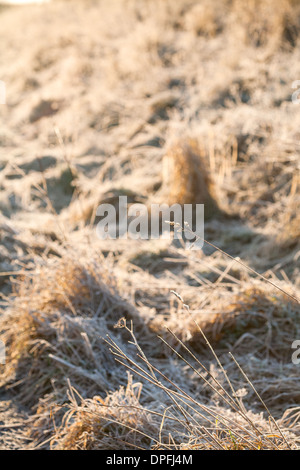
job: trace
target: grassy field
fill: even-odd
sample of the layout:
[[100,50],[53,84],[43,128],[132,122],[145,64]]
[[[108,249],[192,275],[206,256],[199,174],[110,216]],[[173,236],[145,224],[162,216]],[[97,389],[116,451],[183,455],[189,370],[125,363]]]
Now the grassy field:
[[[300,80],[300,2],[295,0],[213,0],[55,0],[43,5],[3,7],[0,13],[0,80],[6,84],[6,105],[0,105],[0,337],[6,348],[6,363],[0,366],[0,449],[221,449],[300,449],[300,364],[292,362],[292,343],[300,338],[300,146],[300,104],[292,102],[293,82]],[[205,242],[202,250],[189,250],[177,240],[100,240],[97,235],[97,207],[105,202],[116,206],[120,196],[127,196],[129,204],[205,204]]]

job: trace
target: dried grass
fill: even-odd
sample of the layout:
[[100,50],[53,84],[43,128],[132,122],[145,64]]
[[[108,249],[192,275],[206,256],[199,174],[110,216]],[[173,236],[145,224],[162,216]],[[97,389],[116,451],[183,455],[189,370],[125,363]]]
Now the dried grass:
[[204,1],[191,7],[185,15],[184,18],[184,25],[187,30],[190,31],[199,36],[204,36],[209,38],[213,38],[221,31],[222,25],[219,10],[220,6],[224,7],[224,2],[221,2],[223,5],[214,4],[208,1]]
[[0,328],[7,352],[7,363],[4,369],[3,377],[12,381],[12,386],[18,390],[20,402],[32,405],[37,404],[39,399],[52,392],[55,384],[56,394],[61,390],[63,396],[66,385],[64,377],[73,378],[79,391],[88,391],[96,387],[105,390],[110,386],[110,372],[111,359],[103,344],[102,338],[124,314],[134,319],[143,331],[143,323],[135,309],[119,296],[117,289],[117,281],[106,267],[103,257],[99,256],[88,262],[78,259],[74,261],[75,253],[69,253],[64,259],[58,260],[36,269],[32,274],[27,272],[23,280],[16,285],[16,292],[0,319]]
[[[1,366],[1,386],[24,407],[30,417],[25,423],[33,448],[80,449],[274,449],[299,448],[299,367],[291,362],[291,344],[299,334],[299,248],[298,115],[292,112],[290,79],[298,76],[299,1],[237,1],[155,0],[116,2],[73,1],[71,6],[58,0],[40,9],[19,9],[2,11],[1,78],[11,85],[2,119],[1,144],[5,149],[0,162],[1,210],[10,217],[0,229],[1,244],[0,263],[1,304],[0,333],[7,347],[7,365]],[[224,251],[207,244],[202,252],[192,253],[173,244],[159,249],[148,242],[106,244],[97,242],[94,230],[95,210],[99,202],[117,203],[119,195],[131,195],[133,202],[161,197],[163,203],[205,204],[207,218],[206,235]],[[135,332],[127,328],[115,329],[114,324],[122,317],[133,320]],[[124,366],[139,377],[143,385],[127,381]],[[180,138],[166,150],[173,134],[194,136],[197,140]],[[9,273],[24,266],[24,273],[12,283]],[[2,280],[14,288],[11,297],[5,298]],[[7,445],[18,447],[18,434],[10,435]],[[93,241],[108,259],[85,246]],[[173,288],[182,294],[189,308],[171,293]],[[244,262],[263,273],[240,269]],[[234,223],[221,213],[237,213]],[[227,351],[233,351],[237,361],[228,358]],[[161,174],[162,155],[166,172]],[[108,345],[102,340],[109,334]],[[89,27],[95,21],[99,28]]]
[[202,149],[196,140],[180,140],[170,147],[163,159],[163,183],[162,196],[165,202],[170,205],[175,204],[205,204],[205,217],[209,218],[218,214],[219,211],[215,186],[211,177],[208,164],[205,160]]
[[233,11],[236,16],[237,23],[240,27],[246,43],[253,45],[257,47],[266,46],[274,50],[283,47],[291,49],[296,46],[299,34],[299,4],[292,0],[282,0],[274,2],[270,0],[252,0],[245,2],[234,1]]
[[[165,398],[163,410],[159,412],[151,410],[155,417],[161,416],[161,424],[153,429],[147,417],[147,411],[141,408],[131,391],[127,389],[125,404],[120,403],[125,399],[123,390],[107,398],[106,402],[96,397],[78,406],[74,399],[65,417],[65,422],[57,433],[53,442],[60,448],[80,448],[99,449],[103,448],[103,443],[110,448],[116,449],[132,447],[154,449],[165,450],[171,449],[192,450],[215,449],[219,450],[288,449],[296,447],[298,439],[289,429],[284,419],[278,424],[271,415],[268,409],[234,358],[233,359],[249,386],[258,396],[269,416],[269,422],[261,416],[248,412],[242,402],[242,389],[236,392],[217,356],[213,353],[230,387],[230,392],[197,360],[191,350],[186,349],[191,361],[176,353],[198,377],[199,380],[204,381],[211,390],[216,393],[224,404],[225,407],[207,406],[175,383],[152,363],[148,359],[140,348],[132,329],[124,321],[119,325],[129,331],[138,353],[138,359],[133,359],[109,337],[108,342],[117,361],[122,364],[153,387],[164,392]],[[111,401],[117,398],[117,408],[113,410]],[[144,425],[141,432],[139,427],[142,421]],[[134,397],[133,403],[129,398]],[[170,346],[170,350],[176,351]],[[206,380],[210,376],[211,381]]]
[[300,216],[299,212],[300,196],[300,174],[295,174],[293,181],[296,184],[292,184],[291,192],[289,196],[286,201],[285,208],[281,223],[282,225],[281,229],[277,236],[277,241],[280,246],[285,250],[290,250],[300,245]]
[[130,375],[127,387],[121,387],[118,391],[111,393],[104,399],[99,396],[95,396],[91,399],[84,400],[73,391],[70,395],[70,410],[66,413],[61,426],[51,443],[52,449],[59,450],[122,450],[145,449],[149,448],[152,438],[156,433],[159,426],[158,419],[140,405],[139,398],[142,387],[140,383],[133,383]]
[[[194,350],[202,353],[206,346],[205,342],[198,329],[199,324],[214,347],[223,352],[230,350],[240,355],[245,354],[249,351],[255,350],[257,356],[262,358],[275,357],[279,360],[290,362],[290,350],[293,339],[298,337],[299,333],[298,315],[299,311],[299,304],[278,293],[273,289],[266,290],[265,283],[260,283],[255,287],[244,285],[241,282],[236,293],[230,294],[224,290],[219,289],[213,292],[206,288],[200,290],[197,301],[191,296],[190,311],[190,316],[183,310],[175,311],[166,318],[165,315],[158,315],[149,323],[149,328],[158,334],[165,336],[174,344],[174,340],[165,330],[165,326]],[[209,298],[203,307],[203,300],[206,296]]]

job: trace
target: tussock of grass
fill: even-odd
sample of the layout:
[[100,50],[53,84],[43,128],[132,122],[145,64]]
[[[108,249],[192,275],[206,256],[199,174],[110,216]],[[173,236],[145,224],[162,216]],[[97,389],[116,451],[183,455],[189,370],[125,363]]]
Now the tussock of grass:
[[[163,408],[148,411],[140,406],[136,396],[132,391],[132,383],[125,393],[123,389],[107,397],[105,401],[96,397],[92,400],[84,400],[78,405],[74,396],[69,410],[66,414],[62,427],[58,431],[52,444],[62,449],[102,449],[104,445],[109,449],[148,448],[163,450],[173,449],[196,450],[210,449],[233,450],[289,449],[295,446],[298,438],[289,429],[284,416],[280,423],[276,422],[267,409],[269,416],[269,422],[261,416],[248,412],[242,403],[243,391],[234,389],[219,361],[218,357],[214,354],[230,387],[229,393],[221,384],[205,367],[200,361],[193,362],[193,353],[187,348],[189,359],[179,356],[198,377],[199,381],[204,381],[211,390],[219,396],[225,407],[207,406],[174,382],[152,363],[147,358],[138,344],[132,329],[126,326],[126,321],[119,324],[130,333],[138,352],[138,359],[133,359],[109,337],[108,343],[117,360],[151,386],[153,396],[160,391],[165,393]],[[234,362],[250,387],[257,394],[253,386],[233,357]],[[157,417],[161,417],[161,422],[159,427]]]
[[290,361],[290,348],[294,338],[298,337],[300,327],[299,316],[299,304],[288,299],[284,296],[266,289],[262,282],[256,287],[240,286],[238,293],[230,294],[211,293],[209,302],[206,302],[205,308],[198,313],[202,300],[207,294],[204,290],[198,301],[191,299],[192,307],[188,316],[184,310],[175,312],[166,318],[164,315],[157,315],[149,324],[150,329],[159,334],[167,335],[169,341],[173,340],[165,331],[165,327],[173,331],[181,340],[186,342],[192,349],[203,352],[206,346],[205,342],[198,328],[199,324],[214,347],[218,347],[218,351],[233,351],[239,354],[245,354],[250,350],[255,350],[257,355],[262,358],[271,356],[284,361]]
[[243,32],[244,39],[246,43],[251,44],[257,47],[262,46],[267,46],[276,49],[282,47],[295,48],[299,34],[299,21],[300,15],[299,4],[293,0],[281,0],[274,2],[271,0],[251,0],[247,2],[235,1],[233,11],[236,16],[237,22],[240,26]]
[[219,212],[215,188],[210,174],[209,169],[201,148],[196,140],[181,140],[172,145],[169,149],[163,160],[163,191],[164,201],[170,205],[175,204],[205,204],[205,214],[207,218],[214,216]]
[[159,423],[157,416],[153,415],[140,405],[139,398],[141,391],[141,383],[133,383],[130,377],[126,387],[122,387],[118,390],[110,394],[104,399],[99,396],[95,396],[91,399],[84,400],[73,392],[71,396],[71,405],[63,420],[62,424],[51,444],[52,449],[59,450],[122,450],[147,449],[151,444],[152,435],[156,434]]
[[290,348],[294,338],[298,337],[300,325],[299,320],[299,304],[278,293],[264,287],[246,289],[236,295],[233,301],[225,310],[232,316],[233,324],[224,325],[223,330],[223,335],[241,354],[254,348],[258,356],[265,357],[273,356],[282,361],[290,362]]
[[32,405],[37,403],[39,398],[53,391],[54,381],[57,394],[59,389],[64,390],[66,386],[64,376],[73,378],[78,390],[83,393],[96,387],[105,390],[109,387],[111,372],[110,368],[112,361],[101,339],[123,315],[133,319],[143,330],[143,323],[135,309],[119,296],[117,289],[117,281],[105,267],[103,258],[100,256],[90,261],[74,260],[75,253],[36,269],[33,273],[27,273],[23,281],[16,285],[16,291],[6,310],[0,318],[0,328],[7,351],[7,363],[4,369],[4,376],[12,381],[18,392],[20,401]]
[[282,225],[282,230],[278,233],[277,240],[280,247],[284,250],[289,250],[299,246],[300,242],[300,217],[299,210],[300,196],[299,194],[293,197],[293,203],[288,206],[283,218]]
[[[220,6],[220,1],[218,5],[208,1],[205,1],[195,5],[186,12],[184,19],[184,25],[187,30],[193,32],[197,35],[206,37],[211,38],[215,37],[220,31],[222,27],[219,10]],[[222,7],[224,7],[224,3],[222,2]]]

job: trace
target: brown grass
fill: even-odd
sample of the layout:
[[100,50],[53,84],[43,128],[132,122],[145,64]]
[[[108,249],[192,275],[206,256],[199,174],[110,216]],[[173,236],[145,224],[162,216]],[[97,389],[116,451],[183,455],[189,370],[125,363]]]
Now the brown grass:
[[283,249],[292,249],[299,246],[300,240],[300,216],[299,212],[300,194],[300,175],[299,171],[294,174],[292,181],[290,193],[286,199],[285,204],[285,209],[282,218],[282,225],[281,230],[277,237],[277,241]]
[[[158,315],[150,322],[149,327],[156,333],[167,337],[173,345],[174,339],[166,332],[165,327],[172,331],[179,338],[195,350],[200,352],[206,349],[206,344],[196,325],[200,325],[206,336],[214,347],[225,352],[229,350],[241,355],[255,349],[257,357],[273,357],[288,362],[290,358],[290,349],[294,338],[298,337],[299,331],[297,320],[299,304],[273,290],[268,289],[260,282],[258,287],[254,287],[241,284],[237,293],[229,294],[224,291],[212,292],[208,289],[204,289],[198,300],[191,298],[190,316],[184,310],[175,312],[166,318],[162,315]],[[201,313],[197,313],[205,295],[210,295],[210,299],[206,303]]]
[[240,26],[246,43],[251,44],[257,47],[262,46],[266,46],[275,50],[283,47],[291,48],[295,47],[299,34],[299,5],[297,1],[291,0],[280,0],[276,2],[269,0],[259,1],[261,0],[251,0],[247,2],[234,1],[234,12],[237,22]]
[[129,377],[129,381],[126,387],[121,387],[118,391],[111,393],[104,399],[98,396],[85,400],[78,396],[74,390],[71,396],[71,403],[70,410],[66,413],[61,426],[56,435],[52,440],[51,447],[56,450],[122,450],[145,449],[149,448],[152,436],[156,434],[159,423],[157,417],[140,405],[139,398],[141,391],[141,384],[132,382],[132,378]]
[[[22,406],[27,419],[23,421],[30,448],[77,449],[280,449],[299,448],[299,366],[292,363],[292,342],[299,337],[299,114],[291,101],[292,81],[299,79],[299,2],[290,0],[271,1],[187,0],[54,1],[44,6],[1,9],[0,53],[0,78],[8,84],[7,106],[1,106],[0,205],[0,338],[6,343],[7,363],[1,367],[1,395]],[[128,195],[128,202],[158,202],[206,205],[205,244],[203,250],[193,251],[172,240],[98,240],[94,225],[97,205],[108,201],[117,208],[119,195]],[[0,438],[0,449],[5,439],[8,447],[22,447],[17,434],[2,432]],[[0,407],[0,422],[7,424]]]
[[213,217],[219,213],[215,186],[213,182],[210,174],[208,162],[206,161],[199,143],[195,140],[180,140],[170,147],[163,159],[163,188],[162,192],[165,202],[170,205],[175,204],[205,204],[205,214],[206,218]]
[[[143,323],[134,308],[121,298],[117,291],[117,281],[105,267],[102,255],[88,262],[79,260],[75,262],[70,254],[63,259],[38,268],[32,273],[27,273],[22,282],[16,285],[16,291],[9,307],[1,317],[1,327],[2,337],[7,349],[7,361],[3,376],[10,380],[19,393],[19,400],[27,404],[36,405],[39,399],[48,393],[65,389],[66,384],[63,378],[67,373],[68,378],[73,378],[78,390],[87,392],[95,387],[105,390],[109,385],[108,375],[110,375],[109,366],[111,359],[101,339],[111,329],[121,316],[127,315],[143,328]],[[98,363],[97,354],[102,358]]]
[[191,7],[187,12],[184,18],[184,25],[186,29],[191,31],[200,36],[204,36],[209,38],[213,38],[221,31],[222,25],[220,11],[217,5],[213,5],[210,1],[205,1]]
[[[220,383],[199,361],[197,371],[192,362],[178,355],[198,377],[225,402],[227,408],[208,407],[189,394],[149,361],[137,343],[132,327],[129,329],[123,320],[122,326],[129,331],[137,348],[140,361],[133,360],[109,337],[108,342],[117,361],[154,386],[153,393],[163,391],[166,397],[163,411],[152,410],[153,418],[139,404],[136,395],[132,393],[132,382],[125,392],[121,390],[103,400],[96,397],[92,400],[83,401],[78,405],[74,396],[69,411],[61,428],[52,442],[61,449],[101,449],[110,445],[113,436],[113,449],[148,448],[152,440],[152,449],[200,450],[207,449],[236,450],[289,449],[295,446],[297,437],[290,432],[285,417],[277,423],[264,405],[269,415],[269,424],[260,417],[248,412],[237,398],[243,396],[242,390],[236,391],[229,380],[230,394]],[[244,377],[252,389],[257,393],[249,379]],[[219,362],[222,372],[228,381],[226,373]],[[233,358],[243,376],[244,372]],[[161,423],[159,427],[157,418],[161,416]],[[187,349],[193,360],[193,353]],[[210,375],[211,381],[206,380]]]

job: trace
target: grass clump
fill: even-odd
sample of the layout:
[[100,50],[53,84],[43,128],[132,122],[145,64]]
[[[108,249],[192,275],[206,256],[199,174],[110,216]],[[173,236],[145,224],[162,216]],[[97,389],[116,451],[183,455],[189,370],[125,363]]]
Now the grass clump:
[[129,375],[128,385],[108,394],[104,399],[98,396],[85,400],[72,390],[70,407],[57,434],[52,440],[51,447],[55,450],[118,450],[149,449],[151,442],[151,437],[156,431],[159,424],[157,418],[140,405],[139,399],[142,387],[140,383],[133,383]]
[[39,399],[55,390],[56,400],[58,395],[65,396],[66,377],[72,379],[80,392],[85,393],[94,389],[106,390],[109,386],[113,373],[110,356],[103,344],[102,338],[109,330],[113,330],[114,325],[121,316],[135,318],[137,324],[143,329],[143,323],[134,308],[127,303],[118,293],[116,280],[105,267],[103,258],[99,256],[87,261],[82,259],[74,261],[74,257],[70,254],[65,257],[36,268],[34,272],[26,274],[22,282],[16,285],[15,293],[0,318],[1,338],[6,345],[7,359],[3,375],[18,392],[20,401],[34,407]]
[[[206,341],[230,388],[228,392],[216,377],[200,362],[189,348],[185,347],[184,357],[165,341],[165,343],[178,357],[186,363],[190,371],[195,373],[199,381],[207,385],[213,393],[217,393],[222,404],[209,406],[167,376],[147,358],[137,341],[132,326],[128,328],[124,320],[120,325],[130,333],[132,342],[137,350],[137,358],[133,359],[109,337],[107,341],[117,361],[141,378],[151,389],[151,398],[155,396],[158,402],[160,395],[164,394],[163,405],[158,409],[149,408],[149,414],[139,403],[129,387],[125,393],[121,390],[103,400],[96,397],[92,400],[87,400],[78,405],[73,398],[61,429],[57,433],[53,442],[59,448],[66,449],[82,448],[94,449],[109,448],[115,450],[119,449],[140,448],[156,450],[273,450],[287,450],[295,447],[298,438],[289,431],[288,420],[285,415],[281,421],[276,421],[233,356],[232,360],[246,382],[248,387],[252,389],[263,405],[268,416],[268,420],[247,410],[242,402],[243,391],[234,388],[211,345]],[[161,418],[159,427],[157,417]],[[114,410],[113,404],[118,405]]]
[[288,48],[290,49],[295,47],[299,36],[299,21],[300,15],[299,4],[292,0],[282,0],[275,2],[268,0],[251,0],[246,3],[235,1],[233,11],[238,20],[238,23],[242,29],[245,42],[256,47],[270,47],[275,50],[279,48]]
[[186,342],[193,350],[203,353],[206,347],[203,337],[199,332],[198,325],[200,325],[206,336],[214,347],[223,352],[230,350],[240,354],[246,354],[250,350],[255,350],[256,355],[261,358],[271,357],[276,358],[284,362],[290,362],[291,346],[294,339],[298,337],[300,326],[299,307],[298,303],[288,299],[283,295],[265,289],[263,284],[256,287],[241,286],[239,292],[234,294],[224,293],[220,295],[218,291],[219,301],[212,292],[210,296],[210,301],[199,311],[199,306],[202,302],[202,296],[199,296],[199,301],[191,300],[192,304],[189,315],[183,310],[176,311],[167,317],[163,315],[158,315],[150,322],[149,327],[157,333],[165,335],[172,343],[172,339],[168,333],[161,333],[164,329],[163,325],[167,326],[168,330],[172,330],[181,340]]
[[[187,12],[184,18],[184,22],[185,28],[189,31],[191,31],[198,36],[203,36],[209,38],[214,38],[221,31],[222,27],[220,16],[218,11],[218,7],[224,7],[224,1],[221,6],[219,2],[215,2],[216,4],[212,4],[212,2],[206,1],[193,5]],[[215,5],[218,3],[220,5]]]
[[170,205],[175,204],[205,204],[205,217],[209,218],[218,214],[219,210],[214,183],[209,172],[208,163],[206,162],[201,148],[196,140],[178,141],[169,148],[163,160],[163,189],[164,201]]

